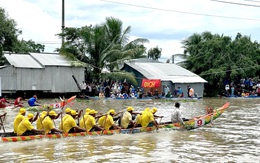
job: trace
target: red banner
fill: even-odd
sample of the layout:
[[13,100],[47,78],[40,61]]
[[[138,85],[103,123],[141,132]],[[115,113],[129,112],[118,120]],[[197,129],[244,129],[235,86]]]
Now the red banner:
[[145,88],[156,88],[160,87],[161,83],[161,80],[159,79],[143,79],[142,82],[142,87]]

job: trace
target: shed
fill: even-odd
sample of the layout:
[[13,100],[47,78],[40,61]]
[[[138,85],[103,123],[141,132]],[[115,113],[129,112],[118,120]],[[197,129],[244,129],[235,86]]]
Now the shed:
[[1,67],[0,70],[0,76],[2,80],[1,84],[2,88],[2,93],[16,93],[20,91],[26,92],[31,91],[38,92],[38,91],[46,93],[68,93],[79,92],[79,89],[72,76],[72,75],[79,81],[83,81],[85,68],[83,67],[72,67],[71,62],[65,59],[65,57],[57,53],[41,53],[19,54],[13,54],[9,53],[4,55],[7,60],[9,64]]
[[204,84],[208,82],[202,78],[194,73],[182,67],[175,64],[169,63],[163,63],[158,61],[154,61],[149,59],[137,59],[129,61],[128,61],[124,63],[123,70],[134,73],[138,83],[138,86],[141,86],[142,79],[160,79],[161,81],[161,87],[159,91],[159,93],[164,93],[164,86],[168,86],[169,87],[171,92],[172,92],[179,87],[182,89],[184,93],[184,97],[187,97],[187,86],[190,85],[195,91],[199,97],[203,97],[204,89]]

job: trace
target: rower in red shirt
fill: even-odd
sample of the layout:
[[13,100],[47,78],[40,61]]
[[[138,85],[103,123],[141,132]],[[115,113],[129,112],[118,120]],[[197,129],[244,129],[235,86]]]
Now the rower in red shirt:
[[16,100],[14,102],[14,107],[23,107],[23,103],[21,101],[24,99],[21,97],[20,97],[16,98]]
[[[10,106],[9,102],[10,104],[10,102],[6,100],[7,99],[3,97],[3,98],[0,99],[0,108],[5,108],[6,106]],[[8,104],[7,105],[7,103],[8,103]]]

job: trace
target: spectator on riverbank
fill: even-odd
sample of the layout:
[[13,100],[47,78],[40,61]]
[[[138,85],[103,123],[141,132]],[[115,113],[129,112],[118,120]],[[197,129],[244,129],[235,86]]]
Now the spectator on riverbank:
[[81,94],[84,96],[86,93],[86,85],[85,81],[82,81],[81,85],[80,83],[81,90]]

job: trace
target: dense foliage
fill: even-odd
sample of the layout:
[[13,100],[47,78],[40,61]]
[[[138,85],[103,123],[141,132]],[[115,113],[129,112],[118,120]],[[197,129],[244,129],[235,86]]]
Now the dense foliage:
[[[65,56],[73,59],[74,66],[85,66],[87,71],[86,78],[88,82],[96,81],[102,78],[107,78],[120,80],[125,79],[129,82],[136,83],[134,76],[129,73],[120,71],[123,61],[136,58],[146,57],[146,49],[144,45],[148,40],[143,38],[139,38],[134,40],[129,40],[131,30],[131,26],[127,26],[124,30],[122,21],[112,17],[107,17],[105,22],[94,26],[84,26],[80,28],[65,28],[64,32],[57,35],[65,38],[65,42],[58,51]],[[184,49],[184,55],[187,59],[182,64],[182,66],[206,79],[209,82],[207,87],[211,90],[223,89],[223,81],[226,79],[237,79],[250,77],[260,78],[260,43],[251,40],[250,36],[244,36],[238,33],[234,39],[228,36],[213,34],[207,31],[200,34],[196,33],[182,41]],[[16,53],[44,52],[44,45],[38,44],[31,40],[27,41],[17,39],[22,32],[18,29],[15,21],[8,16],[4,9],[0,8],[0,65],[4,65],[3,51],[8,51]],[[156,60],[160,59],[162,48],[155,47],[148,50],[148,58]]]
[[14,52],[17,53],[28,53],[32,52],[36,53],[40,53],[44,52],[45,46],[45,45],[40,44],[33,42],[35,41],[30,40],[26,41],[22,39],[23,40],[19,40],[16,45],[14,49]]
[[157,47],[159,46],[152,48],[148,50],[148,58],[150,58],[154,60],[158,60],[161,56],[162,49],[160,48]]
[[14,51],[14,48],[18,41],[17,36],[22,32],[16,28],[16,23],[13,19],[9,18],[4,9],[0,8],[0,65],[2,65],[6,62],[5,61],[3,57],[3,51]]
[[259,77],[260,71],[260,44],[257,42],[252,42],[250,37],[246,36],[242,36],[239,32],[233,41],[231,37],[222,35],[214,34],[214,35],[209,32],[204,32],[201,34],[194,34],[182,42],[185,50],[184,53],[187,59],[183,64],[184,67],[193,72],[199,75],[205,79],[209,82],[209,87],[215,89],[218,87],[222,89],[223,88],[223,81],[228,78],[229,79],[252,77]]
[[16,23],[13,19],[9,18],[8,14],[5,11],[5,10],[0,7],[0,53],[0,65],[3,65],[5,62],[5,60],[3,56],[3,51],[6,51],[16,53],[20,53],[39,52],[43,52],[44,50],[44,45],[38,44],[31,40],[27,41],[23,40],[19,40],[18,37],[22,32],[22,31],[17,28],[17,24]]
[[[126,72],[122,72],[118,73],[122,65],[123,61],[135,58],[145,57],[145,53],[146,49],[143,44],[149,41],[146,39],[140,38],[130,41],[129,40],[129,36],[131,29],[130,25],[125,29],[123,29],[123,23],[118,19],[112,17],[108,17],[104,23],[93,26],[84,26],[80,28],[65,28],[64,33],[58,34],[61,37],[65,37],[65,42],[62,48],[57,50],[68,57],[73,58],[87,65],[87,80],[92,79],[98,80],[105,77],[112,79],[117,79],[124,78],[131,82],[136,83],[136,81],[132,74]],[[105,69],[111,73],[106,74],[101,71],[105,70]]]

